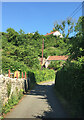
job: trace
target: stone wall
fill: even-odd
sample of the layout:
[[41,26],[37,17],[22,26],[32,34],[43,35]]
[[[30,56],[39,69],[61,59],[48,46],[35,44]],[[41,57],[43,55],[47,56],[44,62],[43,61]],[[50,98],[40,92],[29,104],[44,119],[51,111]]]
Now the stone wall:
[[16,87],[18,90],[18,91],[22,89],[24,89],[24,79],[11,78],[3,76],[4,75],[0,75],[0,98],[2,102],[2,104],[6,104],[4,103],[7,102],[8,98],[8,90],[7,83],[9,86],[9,82],[11,84],[11,88],[9,98],[11,97],[12,93],[16,92]]

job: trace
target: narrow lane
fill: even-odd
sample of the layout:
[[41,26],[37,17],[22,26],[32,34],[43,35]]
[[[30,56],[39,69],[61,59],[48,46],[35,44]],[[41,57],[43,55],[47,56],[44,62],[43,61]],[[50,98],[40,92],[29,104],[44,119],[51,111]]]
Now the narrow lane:
[[31,90],[30,94],[27,94],[19,104],[5,117],[7,118],[69,118],[69,117],[61,105],[59,101],[56,97],[53,90],[54,82],[50,81],[52,82],[46,82],[36,86],[33,90]]

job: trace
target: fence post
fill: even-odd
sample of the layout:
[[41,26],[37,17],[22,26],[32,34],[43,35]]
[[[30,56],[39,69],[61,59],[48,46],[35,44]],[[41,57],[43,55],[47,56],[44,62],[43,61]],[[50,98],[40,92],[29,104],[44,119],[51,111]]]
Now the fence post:
[[26,71],[25,73],[25,80],[26,78]]
[[16,78],[18,79],[18,71],[16,74]]
[[8,71],[8,77],[10,77],[10,68]]
[[23,71],[22,73],[22,79],[23,77]]

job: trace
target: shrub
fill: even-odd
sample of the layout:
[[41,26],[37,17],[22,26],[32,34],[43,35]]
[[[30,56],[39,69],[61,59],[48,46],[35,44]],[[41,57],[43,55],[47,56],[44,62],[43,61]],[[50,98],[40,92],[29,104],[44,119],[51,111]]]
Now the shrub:
[[51,61],[51,62],[48,67],[49,68],[53,68],[55,70],[59,70],[57,69],[61,68],[61,64],[62,64],[66,61]]
[[28,75],[30,79],[30,81],[35,83],[48,80],[51,80],[55,78],[55,74],[54,70],[51,70],[48,69],[44,70],[33,70],[32,72],[28,72]]
[[66,62],[66,63],[61,70],[59,70],[56,74],[55,83],[55,87],[60,94],[61,92],[61,94],[69,103],[75,110],[75,115],[84,114],[82,113],[84,110],[84,104],[83,102],[84,98],[83,100],[84,96],[84,90],[82,86],[84,85],[83,79],[84,81],[84,74],[83,76],[84,71],[82,62],[78,61],[74,61],[72,62]]

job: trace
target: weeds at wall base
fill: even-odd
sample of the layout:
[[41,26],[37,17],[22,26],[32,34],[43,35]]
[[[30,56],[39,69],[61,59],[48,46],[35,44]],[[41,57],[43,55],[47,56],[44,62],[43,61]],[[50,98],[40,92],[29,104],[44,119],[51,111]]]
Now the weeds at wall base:
[[18,96],[14,94],[11,95],[11,98],[8,99],[8,102],[4,103],[6,104],[2,106],[2,115],[7,114],[9,111],[10,113],[10,111],[14,106],[18,104],[19,100],[23,97],[23,93],[21,89],[18,94]]

